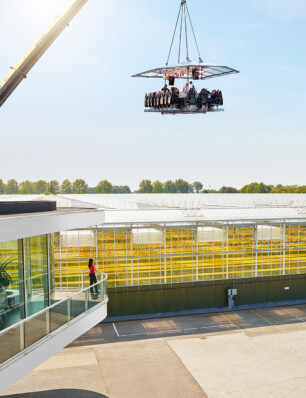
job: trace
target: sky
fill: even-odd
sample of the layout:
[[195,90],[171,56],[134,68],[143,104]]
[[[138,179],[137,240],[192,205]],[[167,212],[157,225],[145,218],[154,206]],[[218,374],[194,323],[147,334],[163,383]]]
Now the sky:
[[[241,73],[197,83],[197,88],[223,89],[225,112],[205,115],[174,115],[147,114],[143,112],[144,93],[161,89],[162,80],[131,78],[133,74],[165,65],[179,7],[179,0],[112,0],[89,0],[85,6],[40,60],[0,110],[0,177],[5,181],[11,178],[19,180],[58,180],[84,178],[92,187],[105,178],[115,185],[127,185],[136,190],[141,179],[162,180],[183,178],[190,182],[201,181],[205,188],[219,188],[224,185],[238,187],[256,181],[272,184],[305,185],[306,59],[305,45],[306,29],[306,0],[220,0],[216,3],[205,0],[187,0],[204,61],[237,69]],[[0,82],[19,60],[70,1],[66,0],[0,0]],[[191,59],[197,61],[195,46],[191,45]],[[177,43],[175,43],[172,64],[177,60]]]

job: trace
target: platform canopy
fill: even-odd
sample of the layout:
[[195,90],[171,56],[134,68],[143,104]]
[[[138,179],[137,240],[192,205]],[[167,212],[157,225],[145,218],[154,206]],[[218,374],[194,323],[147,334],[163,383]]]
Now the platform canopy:
[[211,64],[190,62],[188,63],[182,63],[177,65],[171,66],[166,66],[154,69],[133,75],[132,77],[158,78],[162,78],[169,81],[169,78],[174,77],[177,79],[204,80],[221,76],[238,73],[240,72],[227,66],[220,66]]

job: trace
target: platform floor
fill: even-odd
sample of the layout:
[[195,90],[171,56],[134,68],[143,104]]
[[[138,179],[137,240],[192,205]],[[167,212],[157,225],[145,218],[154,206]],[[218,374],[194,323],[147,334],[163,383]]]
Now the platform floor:
[[27,376],[6,392],[6,396],[23,398],[24,397],[59,398],[72,396],[77,397],[143,398],[166,397],[251,398],[255,397],[268,398],[301,398],[306,396],[306,304],[288,307],[266,308],[220,313],[119,322],[98,325]]

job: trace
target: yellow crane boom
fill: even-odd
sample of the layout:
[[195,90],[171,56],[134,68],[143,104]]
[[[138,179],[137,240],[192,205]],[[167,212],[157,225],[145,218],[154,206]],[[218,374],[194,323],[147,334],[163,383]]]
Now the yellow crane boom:
[[15,67],[11,67],[11,71],[0,84],[0,108],[24,78],[26,78],[28,73],[49,47],[69,24],[74,17],[85,4],[89,0],[73,0],[61,15],[57,17],[50,27],[46,30],[36,43],[35,43],[18,63]]

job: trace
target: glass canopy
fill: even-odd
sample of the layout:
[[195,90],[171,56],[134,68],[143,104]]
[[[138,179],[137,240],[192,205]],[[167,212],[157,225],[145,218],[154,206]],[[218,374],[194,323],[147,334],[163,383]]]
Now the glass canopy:
[[205,80],[211,78],[232,74],[239,73],[239,71],[226,66],[221,66],[210,64],[190,62],[188,63],[184,63],[173,66],[167,66],[154,69],[133,75],[132,77],[160,78],[167,80],[172,77],[178,79],[182,79]]

